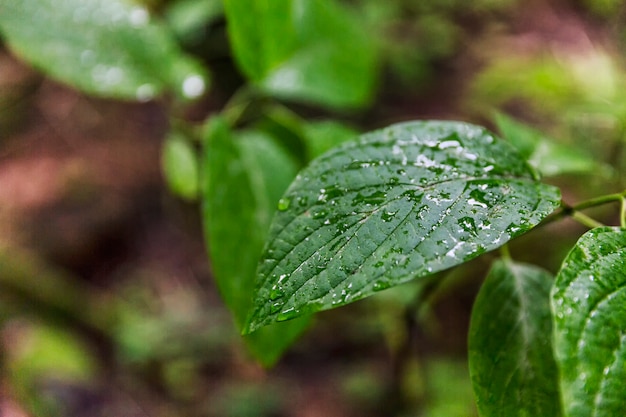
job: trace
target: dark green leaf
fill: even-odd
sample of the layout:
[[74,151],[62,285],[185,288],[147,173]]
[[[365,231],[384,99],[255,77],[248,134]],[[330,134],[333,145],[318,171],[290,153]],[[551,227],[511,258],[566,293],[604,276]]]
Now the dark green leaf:
[[224,5],[228,23],[229,34],[237,62],[247,77],[267,92],[279,97],[297,99],[334,107],[354,107],[366,104],[372,98],[376,69],[376,51],[370,35],[355,17],[333,0],[304,1],[300,0],[263,0],[252,2],[245,0],[225,0]]
[[626,403],[626,229],[603,227],[591,230],[582,236],[565,260],[557,277],[552,296],[552,306],[554,321],[554,349],[561,376],[561,389],[564,408],[566,417],[610,417],[623,415]]
[[495,119],[502,136],[513,144],[532,166],[545,176],[551,176],[568,173],[581,173],[598,171],[603,166],[596,162],[593,158],[574,147],[558,143],[539,132],[512,119],[498,112]]
[[[241,328],[251,304],[251,298],[255,285],[255,272],[273,212],[279,198],[297,171],[295,164],[286,153],[267,136],[255,132],[233,135],[223,120],[216,118],[210,122],[207,135],[208,141],[204,161],[203,221],[215,280],[225,302],[233,314],[237,325]],[[282,323],[246,338],[249,348],[261,362],[270,366],[308,325],[309,319],[303,319],[290,323]]]
[[469,333],[469,366],[480,415],[484,417],[495,416],[546,416],[557,417],[561,415],[558,385],[558,370],[552,354],[552,325],[550,307],[550,291],[553,281],[551,274],[534,266],[514,263],[510,261],[497,261],[492,268],[481,289],[474,304]]
[[88,93],[110,97],[143,101],[151,99],[165,89],[171,90],[185,98],[194,98],[205,92],[206,76],[199,64],[182,54],[165,28],[157,22],[152,22],[148,11],[140,5],[121,0],[0,0],[0,30],[10,48],[25,60],[52,77]]
[[502,245],[510,239],[527,231],[559,205],[559,190],[537,182],[533,172],[513,149],[481,128],[468,124],[452,122],[413,122],[397,125],[362,136],[358,142],[348,143],[325,154],[300,173],[281,200],[270,231],[269,242],[259,268],[259,285],[247,330],[252,331],[268,323],[285,320],[307,312],[318,311],[349,303],[383,289],[457,265]]
[[162,167],[166,182],[172,192],[185,199],[192,200],[196,198],[198,194],[199,170],[198,158],[195,150],[189,141],[179,133],[172,132],[166,139],[163,145],[162,158]]

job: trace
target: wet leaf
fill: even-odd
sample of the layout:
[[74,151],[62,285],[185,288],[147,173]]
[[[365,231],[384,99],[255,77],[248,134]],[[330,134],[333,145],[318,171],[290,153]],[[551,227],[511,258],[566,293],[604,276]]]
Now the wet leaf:
[[270,322],[286,320],[304,313],[332,308],[360,299],[380,290],[457,265],[502,245],[510,239],[527,231],[558,206],[559,190],[537,182],[533,171],[509,145],[476,126],[453,122],[412,122],[394,126],[362,136],[358,142],[348,143],[321,156],[299,174],[280,201],[258,273],[259,285],[247,330],[252,331]]
[[605,417],[622,415],[626,407],[626,308],[626,229],[603,227],[594,229],[583,235],[566,258],[558,274],[552,296],[552,305],[554,325],[554,346],[556,359],[560,369],[562,399],[566,417],[598,416]]
[[248,78],[269,93],[279,97],[302,100],[332,107],[353,107],[365,105],[372,97],[376,71],[376,53],[374,45],[365,27],[349,11],[333,0],[306,1],[302,0],[265,0],[252,2],[245,0],[224,0],[230,40],[237,62]]
[[170,90],[184,98],[195,98],[203,93],[206,87],[206,76],[201,66],[182,53],[165,27],[152,19],[148,11],[137,3],[121,0],[0,0],[0,32],[11,49],[23,59],[53,78],[88,93],[108,97],[144,101],[151,99],[165,90]]
[[550,308],[550,292],[553,281],[551,274],[535,266],[505,261],[497,261],[493,266],[480,291],[474,304],[469,333],[469,366],[478,408],[482,417],[497,416],[561,416],[558,386],[558,370],[552,354],[552,324]]
[[495,119],[498,128],[505,139],[511,142],[533,167],[545,176],[552,176],[569,173],[585,173],[597,171],[601,168],[606,171],[607,168],[596,162],[593,158],[574,147],[558,143],[539,132],[498,112]]
[[[226,304],[231,311],[239,328],[243,326],[246,315],[252,303],[251,295],[255,286],[255,271],[277,202],[296,172],[296,165],[286,153],[269,137],[258,132],[232,134],[223,119],[215,118],[210,121],[207,135],[208,141],[204,157],[203,176],[204,181],[203,200],[203,217],[205,234],[209,248],[212,269],[216,283]],[[281,354],[308,326],[309,320],[305,318],[290,323],[280,323],[246,338],[249,349],[265,365],[272,365]]]
[[163,145],[162,156],[162,167],[166,182],[171,191],[183,199],[192,200],[196,199],[198,194],[199,170],[199,164],[195,149],[187,139],[178,132],[171,132],[166,139]]

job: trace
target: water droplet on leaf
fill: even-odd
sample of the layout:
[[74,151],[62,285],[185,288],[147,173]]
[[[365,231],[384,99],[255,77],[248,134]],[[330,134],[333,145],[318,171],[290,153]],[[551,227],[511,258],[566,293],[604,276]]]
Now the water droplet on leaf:
[[282,198],[278,201],[278,205],[277,207],[279,211],[286,211],[289,207],[291,202],[289,198]]

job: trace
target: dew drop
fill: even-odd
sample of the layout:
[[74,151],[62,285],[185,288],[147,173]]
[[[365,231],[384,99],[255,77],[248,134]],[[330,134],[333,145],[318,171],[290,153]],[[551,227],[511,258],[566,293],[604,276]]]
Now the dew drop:
[[282,198],[278,201],[278,205],[277,207],[279,211],[286,211],[290,206],[291,201],[290,200],[289,198]]
[[151,84],[144,84],[140,86],[139,86],[136,91],[136,98],[141,102],[146,102],[154,98],[155,94],[155,87]]
[[273,301],[283,297],[284,296],[284,292],[282,288],[283,287],[277,286],[279,285],[274,285],[271,290],[269,295],[269,299]]
[[392,221],[397,212],[394,212],[386,211],[382,213],[381,217],[384,222],[388,222]]
[[205,81],[199,74],[193,74],[186,77],[182,85],[182,92],[185,97],[191,99],[199,97],[204,93],[205,89]]
[[146,9],[142,7],[136,7],[131,10],[129,16],[129,20],[130,24],[134,27],[139,27],[143,26],[147,24],[149,20],[149,15]]
[[374,291],[381,291],[386,289],[390,287],[391,286],[389,282],[385,281],[378,281],[374,283],[373,287],[372,287]]
[[277,321],[284,321],[292,319],[296,317],[300,314],[300,313],[301,312],[293,307],[282,311],[276,318]]

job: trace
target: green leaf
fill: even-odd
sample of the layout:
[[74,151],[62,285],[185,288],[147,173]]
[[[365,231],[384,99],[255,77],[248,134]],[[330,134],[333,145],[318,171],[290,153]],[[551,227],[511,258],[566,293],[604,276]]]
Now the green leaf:
[[164,26],[153,21],[145,8],[133,2],[120,0],[0,0],[0,30],[4,39],[15,53],[49,76],[88,93],[102,96],[143,101],[151,99],[168,88],[184,98],[195,98],[204,92],[207,80],[201,66],[181,52]]
[[304,134],[307,147],[307,152],[309,159],[313,159],[344,142],[355,139],[358,135],[357,131],[339,122],[330,120],[320,121],[307,124],[304,128],[305,132]]
[[370,35],[362,24],[347,10],[332,0],[261,0],[252,2],[248,0],[224,0],[230,40],[238,64],[248,78],[267,92],[278,97],[302,100],[333,107],[359,107],[371,100],[376,77],[376,51]]
[[498,112],[495,118],[496,123],[503,137],[512,143],[534,168],[545,176],[552,176],[569,173],[587,173],[596,171],[601,168],[607,169],[596,162],[593,158],[574,147],[558,143],[548,138],[540,132],[522,124]]
[[193,200],[198,196],[199,180],[199,163],[196,151],[188,140],[178,132],[171,132],[166,139],[163,145],[162,158],[161,163],[166,182],[171,191],[183,199]]
[[566,258],[558,274],[552,294],[552,305],[554,324],[554,346],[556,359],[560,369],[562,399],[566,417],[594,416],[603,417],[623,415],[626,404],[626,229],[603,227],[591,230],[582,236]]
[[[222,118],[213,118],[209,124],[207,135],[208,141],[204,158],[203,177],[204,181],[203,200],[203,211],[204,229],[209,249],[212,267],[216,283],[225,302],[233,314],[237,324],[241,329],[251,304],[251,298],[255,285],[255,272],[273,212],[279,198],[297,171],[295,163],[271,138],[258,132],[250,132],[233,135]],[[246,339],[249,349],[264,364],[271,365],[309,324],[309,318],[273,326]]]
[[412,122],[397,125],[362,136],[358,142],[348,143],[323,155],[301,172],[280,201],[270,232],[269,241],[258,271],[259,286],[246,330],[251,331],[277,320],[282,321],[302,314],[336,307],[365,297],[377,291],[463,263],[527,231],[559,205],[559,189],[536,182],[534,173],[510,146],[479,127],[458,122]]
[[205,26],[215,21],[223,15],[223,6],[221,0],[179,0],[169,4],[165,12],[165,17],[169,26],[174,34],[180,39],[187,42],[194,41],[200,42],[206,35]]
[[558,370],[551,352],[552,325],[550,307],[550,292],[553,281],[551,274],[532,265],[518,264],[511,261],[496,261],[481,288],[473,307],[469,333],[469,366],[480,416],[547,416],[556,417],[561,415],[558,387]]

